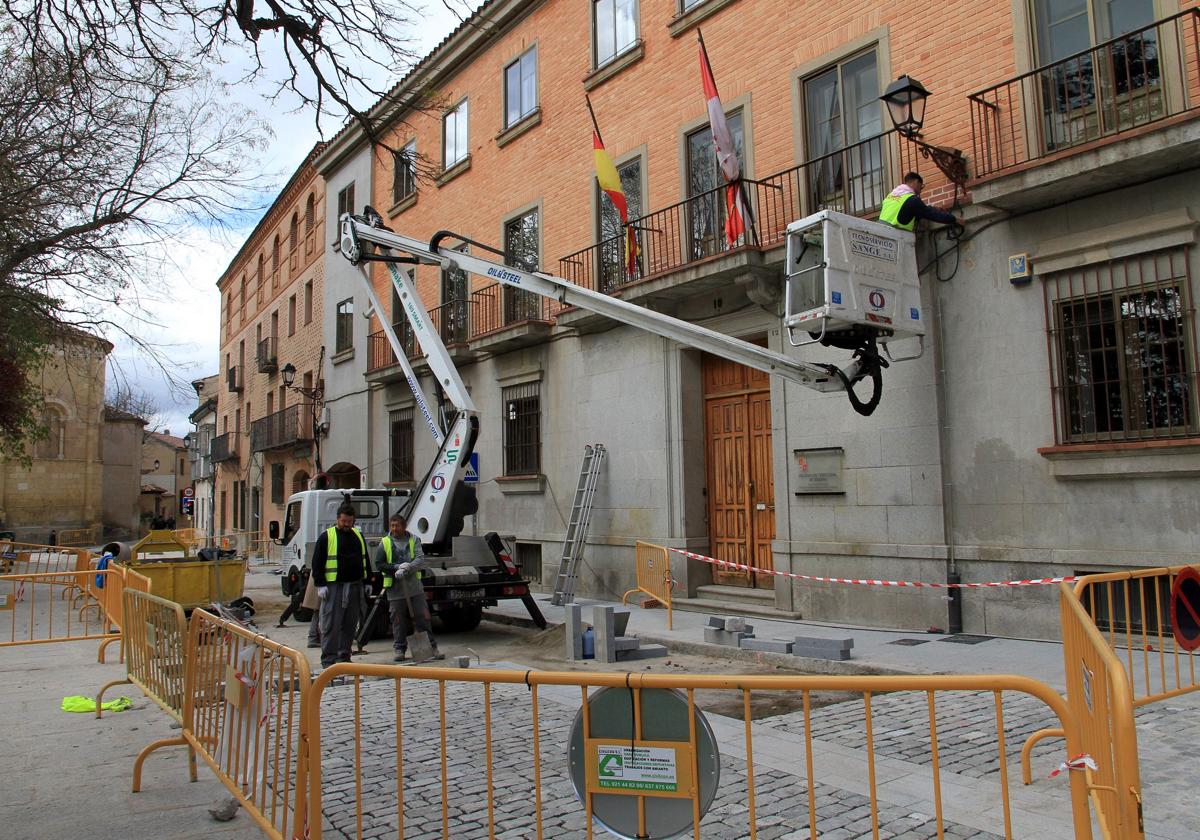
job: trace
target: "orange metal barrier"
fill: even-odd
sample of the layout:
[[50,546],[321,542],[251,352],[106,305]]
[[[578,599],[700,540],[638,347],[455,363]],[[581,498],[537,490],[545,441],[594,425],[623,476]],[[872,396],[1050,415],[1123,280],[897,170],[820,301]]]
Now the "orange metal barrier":
[[[110,585],[120,577],[118,572],[90,570],[82,571],[63,571],[0,575],[0,647],[83,640],[110,640],[115,634],[106,618],[107,606],[117,586]],[[97,577],[103,585],[97,586]]]
[[187,639],[181,737],[152,743],[134,766],[133,791],[141,790],[141,758],[156,748],[173,744],[190,746],[204,761],[267,836],[279,840],[305,836],[307,821],[306,709],[312,676],[304,654],[198,609],[192,613]]
[[[860,785],[863,804],[869,803],[870,828],[861,825],[860,836],[875,836],[916,811],[933,815],[921,830],[929,836],[956,836],[956,822],[988,812],[991,829],[1006,836],[1047,837],[1053,821],[1011,803],[1004,703],[1039,701],[1062,722],[1071,755],[1083,749],[1064,699],[1045,684],[1020,676],[722,676],[631,673],[566,673],[340,664],[322,671],[313,684],[307,702],[310,837],[319,840],[326,823],[337,836],[548,837],[592,835],[595,791],[591,784],[578,810],[563,768],[564,730],[579,711],[588,761],[606,725],[586,712],[591,687],[629,691],[630,728],[612,741],[615,745],[675,748],[680,784],[672,796],[691,800],[695,837],[710,836],[700,816],[698,745],[697,693],[704,691],[706,704],[718,693],[745,721],[731,726],[729,717],[720,722],[723,763],[719,785],[739,806],[718,816],[723,823],[746,816],[743,836],[754,838],[769,825],[778,828],[778,798],[783,796],[798,810],[789,831],[806,821],[810,837],[833,828],[831,785]],[[975,736],[970,751],[998,749],[1000,759],[994,776],[968,779],[972,795],[989,797],[982,810],[959,803],[965,777],[946,778],[940,767],[939,707],[951,692],[983,692],[994,714],[995,736],[991,745]],[[833,768],[828,752],[834,745],[813,731],[813,712],[823,699],[819,692],[850,692],[859,696],[866,737],[851,769]],[[879,697],[883,692],[905,692],[925,720],[914,727],[912,715],[904,715],[905,737],[918,744],[927,726],[929,742],[928,772],[898,779],[893,765],[877,767],[876,744],[892,738],[887,717],[872,714],[897,696]],[[642,740],[644,691],[674,688],[686,700],[686,719],[671,742]],[[803,706],[803,741],[779,747],[779,730],[752,723],[752,706],[768,692],[787,692]],[[1093,837],[1084,777],[1073,772],[1062,781],[1060,830],[1082,840]],[[761,773],[773,802],[761,820],[756,773]],[[639,828],[645,828],[645,800],[656,794],[637,793]],[[903,805],[895,805],[893,782],[904,785]],[[784,764],[797,781],[779,777]]]
[[58,544],[62,546],[92,546],[100,543],[102,534],[102,526],[97,525],[84,528],[63,530],[58,532],[57,539]]
[[642,607],[651,607],[661,603],[666,606],[668,614],[668,630],[673,628],[672,590],[674,582],[671,576],[669,554],[666,548],[638,540],[636,544],[636,587],[624,593],[621,604],[626,604],[631,596],[640,592],[649,597],[641,603]]
[[1083,753],[1095,759],[1096,770],[1083,770],[1095,814],[1105,836],[1127,840],[1140,840],[1144,837],[1137,743],[1133,712],[1133,692],[1121,663],[1072,589],[1066,584],[1059,584],[1068,707],[1080,733],[1080,750],[1067,746],[1072,755]]
[[16,542],[3,539],[0,543],[0,574],[34,574],[58,571],[81,571],[88,568],[92,555],[87,550],[68,547]]

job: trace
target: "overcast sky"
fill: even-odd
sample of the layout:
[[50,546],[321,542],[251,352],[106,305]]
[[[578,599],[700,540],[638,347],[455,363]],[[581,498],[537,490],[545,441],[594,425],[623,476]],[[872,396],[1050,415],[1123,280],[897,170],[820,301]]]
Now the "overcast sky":
[[[149,288],[155,299],[143,301],[144,317],[152,323],[139,323],[131,329],[148,341],[162,346],[175,368],[174,376],[187,381],[218,372],[220,296],[215,284],[260,218],[253,218],[233,233],[195,230],[170,255],[179,268]],[[246,163],[269,175],[281,188],[317,140],[331,138],[343,125],[339,120],[324,117],[319,134],[311,111],[295,111],[295,102],[268,102],[264,96],[274,88],[265,80],[257,90],[242,84],[243,102],[271,124],[275,138],[257,159]],[[139,354],[123,336],[108,335],[116,346],[110,357],[109,392],[121,380],[151,397],[161,409],[162,427],[181,437],[192,428],[187,418],[196,405],[195,393],[179,394],[157,366]],[[420,55],[428,54],[460,21],[440,0],[429,0],[424,19],[416,23],[412,35],[413,50]],[[234,56],[222,73],[226,78],[239,78],[243,67]],[[399,77],[373,80],[381,87],[390,86]],[[476,0],[467,0],[473,8]]]

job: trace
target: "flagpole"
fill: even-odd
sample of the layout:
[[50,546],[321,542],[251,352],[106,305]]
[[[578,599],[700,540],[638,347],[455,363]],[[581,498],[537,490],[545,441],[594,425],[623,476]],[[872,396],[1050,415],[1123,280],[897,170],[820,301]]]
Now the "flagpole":
[[[744,208],[749,217],[750,231],[756,246],[760,244],[757,229],[756,218],[745,191],[744,186],[744,178],[739,177],[736,186]],[[697,27],[697,35],[702,55],[714,88],[717,92],[719,98],[719,90],[717,90],[715,78],[701,29]],[[727,182],[728,187],[732,185]]]
[[587,107],[593,126],[595,134],[603,147],[602,136],[599,129],[598,124],[589,96],[585,93],[585,100]]

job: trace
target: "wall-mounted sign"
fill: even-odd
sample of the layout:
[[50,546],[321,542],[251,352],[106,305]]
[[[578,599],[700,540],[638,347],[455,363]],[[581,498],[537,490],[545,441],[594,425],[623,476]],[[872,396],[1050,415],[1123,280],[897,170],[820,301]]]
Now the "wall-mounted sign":
[[843,470],[844,452],[843,447],[826,447],[828,448],[798,449],[793,451],[793,486],[795,495],[822,494],[844,494]]

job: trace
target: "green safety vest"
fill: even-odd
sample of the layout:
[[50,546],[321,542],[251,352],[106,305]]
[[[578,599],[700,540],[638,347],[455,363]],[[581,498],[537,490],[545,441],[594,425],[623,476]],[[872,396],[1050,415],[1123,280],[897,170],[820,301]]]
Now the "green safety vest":
[[887,195],[882,204],[879,220],[899,229],[910,231],[915,230],[916,216],[905,224],[899,223],[898,218],[901,207],[908,200],[914,196],[913,192],[900,196]]
[[[337,551],[337,529],[335,525],[326,531],[327,539],[327,557],[325,565],[325,578],[327,583],[336,583],[338,566]],[[353,529],[362,547],[363,557],[364,579],[366,578],[368,570],[367,550],[364,538],[358,528]]]
[[[386,560],[388,565],[393,564],[393,553],[392,540],[390,534],[383,537],[381,543],[384,548]],[[415,551],[415,538],[410,533],[408,542],[409,554],[409,560],[414,559]],[[383,586],[385,589],[393,587],[394,580],[393,576],[385,575],[383,579]],[[422,571],[417,571],[416,576],[419,581],[422,577]]]

